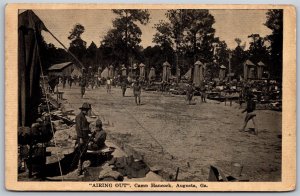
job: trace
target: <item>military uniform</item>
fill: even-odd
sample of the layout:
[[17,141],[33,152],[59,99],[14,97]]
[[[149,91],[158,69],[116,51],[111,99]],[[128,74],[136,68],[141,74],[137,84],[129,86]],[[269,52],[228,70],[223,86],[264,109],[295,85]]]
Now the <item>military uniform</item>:
[[84,142],[87,142],[89,138],[88,134],[90,133],[89,128],[89,124],[85,116],[82,112],[81,113],[77,115],[75,119],[76,125],[77,141],[79,144],[79,139],[82,138]]
[[135,83],[133,87],[133,92],[135,99],[136,104],[139,105],[141,101],[141,87],[139,83]]
[[[87,150],[87,146],[89,141],[89,136],[90,132],[89,127],[89,123],[86,118],[82,110],[76,117],[75,119],[76,125],[77,140],[79,157],[78,170],[78,174],[80,174],[82,173],[82,169],[83,159],[85,155]],[[89,109],[90,111],[90,104],[86,103],[85,102],[81,108],[79,109],[84,110],[85,110],[88,112]],[[81,138],[82,142],[80,142],[80,140]]]
[[127,83],[124,79],[124,82],[123,80],[121,84],[122,94],[124,98],[125,94],[127,87]]
[[83,99],[83,96],[85,93],[86,82],[85,79],[82,79],[81,83],[80,87],[81,85],[81,96]]

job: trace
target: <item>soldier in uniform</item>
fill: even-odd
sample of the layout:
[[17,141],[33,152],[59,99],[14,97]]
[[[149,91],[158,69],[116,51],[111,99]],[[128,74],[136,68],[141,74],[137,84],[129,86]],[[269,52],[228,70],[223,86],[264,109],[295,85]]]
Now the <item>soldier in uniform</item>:
[[87,149],[87,147],[89,140],[89,134],[91,133],[89,129],[89,123],[86,118],[86,114],[87,115],[89,110],[91,109],[90,104],[84,102],[81,108],[78,108],[82,111],[76,116],[75,120],[76,124],[77,142],[79,154],[78,171],[77,169],[78,175],[81,175],[82,173],[82,169],[83,159]]
[[103,129],[102,126],[102,122],[99,118],[96,122],[96,128],[94,133],[93,134],[92,140],[89,142],[88,149],[91,150],[98,150],[105,146],[105,142],[107,134]]
[[194,95],[195,88],[194,87],[194,83],[192,83],[188,86],[187,91],[187,95],[186,93],[188,104],[191,105],[192,99]]
[[125,93],[127,88],[127,79],[124,77],[122,80],[121,86],[122,92],[122,96],[125,97]]
[[133,86],[133,92],[135,99],[135,103],[138,105],[140,105],[141,101],[141,87],[139,81],[136,81]]
[[86,82],[85,78],[82,78],[81,83],[80,81],[81,91],[81,96],[83,99],[83,97],[85,93]]

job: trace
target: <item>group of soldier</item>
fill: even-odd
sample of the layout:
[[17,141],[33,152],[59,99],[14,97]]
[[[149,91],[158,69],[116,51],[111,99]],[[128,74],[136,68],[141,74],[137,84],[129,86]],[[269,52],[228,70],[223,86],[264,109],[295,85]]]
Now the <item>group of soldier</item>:
[[76,75],[75,74],[72,78],[72,76],[68,76],[67,78],[67,76],[63,76],[62,75],[61,80],[63,87],[64,88],[65,88],[67,83],[68,83],[70,88],[71,88],[73,83],[75,84],[73,85],[76,85],[79,79],[79,82],[81,78]]

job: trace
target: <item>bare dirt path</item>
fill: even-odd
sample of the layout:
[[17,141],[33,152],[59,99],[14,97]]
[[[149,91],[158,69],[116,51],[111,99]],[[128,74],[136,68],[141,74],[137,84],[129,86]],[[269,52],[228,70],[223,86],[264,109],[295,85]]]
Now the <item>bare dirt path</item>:
[[[174,178],[178,166],[180,170],[177,180],[188,181],[207,181],[209,165],[215,165],[230,173],[231,163],[236,162],[240,163],[244,166],[243,173],[247,175],[250,181],[281,181],[281,113],[272,111],[263,110],[257,111],[257,121],[260,132],[258,136],[248,133],[242,133],[238,131],[242,126],[244,115],[235,103],[232,107],[216,102],[200,103],[200,97],[196,98],[196,105],[187,105],[183,96],[177,96],[153,92],[142,92],[142,105],[136,106],[134,100],[132,89],[127,88],[126,97],[122,97],[120,88],[113,88],[109,95],[103,87],[91,90],[87,89],[85,98],[81,99],[79,86],[62,89],[68,107],[74,108],[76,113],[84,101],[92,104],[93,112],[99,116],[109,126],[105,127],[111,137],[118,143],[132,149],[142,155],[149,166],[156,166],[162,168],[162,174],[165,179]],[[250,123],[250,127],[254,126]]]

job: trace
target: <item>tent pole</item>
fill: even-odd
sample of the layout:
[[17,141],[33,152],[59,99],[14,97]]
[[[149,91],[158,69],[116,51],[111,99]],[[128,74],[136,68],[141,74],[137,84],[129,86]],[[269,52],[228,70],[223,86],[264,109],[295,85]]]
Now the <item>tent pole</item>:
[[48,32],[59,44],[61,44],[66,51],[80,64],[82,68],[84,68],[83,64],[78,60],[74,54],[69,51],[69,49],[67,49],[65,45],[53,34],[49,29]]

